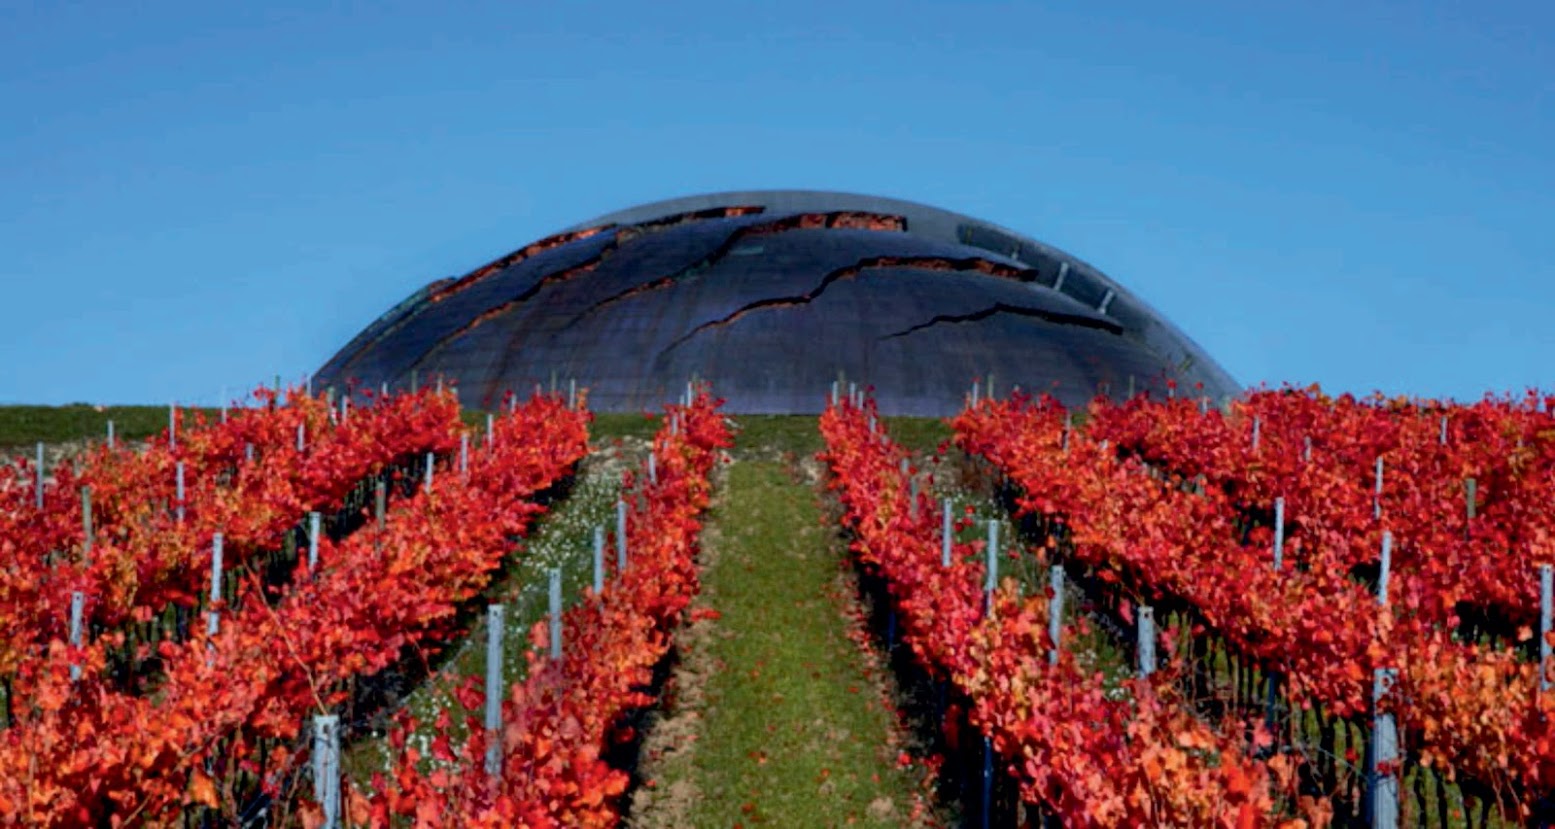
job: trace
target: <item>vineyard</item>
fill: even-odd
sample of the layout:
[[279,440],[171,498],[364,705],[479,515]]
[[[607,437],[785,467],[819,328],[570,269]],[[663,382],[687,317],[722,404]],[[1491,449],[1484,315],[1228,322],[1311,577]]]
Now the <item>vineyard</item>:
[[[1454,406],[1325,398],[1311,389],[1254,393],[1219,411],[1196,399],[1097,401],[1078,419],[1049,400],[978,400],[955,420],[955,441],[1014,520],[1015,542],[1000,550],[996,524],[987,539],[953,544],[952,516],[920,489],[908,459],[877,425],[872,402],[851,394],[822,417],[828,458],[860,560],[882,574],[914,658],[966,706],[968,722],[988,739],[989,758],[1018,788],[1019,800],[1066,826],[1489,825],[1547,819],[1552,789],[1548,686],[1550,599],[1551,416],[1537,397]],[[1093,627],[1106,627],[1128,655],[1131,675],[1114,681],[1097,665]]]
[[[24,462],[0,484],[4,650],[5,729],[0,734],[0,812],[12,823],[44,826],[287,823],[385,825],[402,813],[425,825],[604,825],[625,779],[597,759],[620,711],[644,703],[637,686],[665,649],[665,627],[696,588],[691,556],[714,450],[728,440],[707,394],[668,410],[672,429],[656,435],[647,474],[628,473],[615,560],[601,569],[588,596],[533,632],[550,656],[528,665],[521,682],[509,686],[498,672],[489,720],[455,748],[444,735],[430,744],[437,770],[425,770],[414,747],[368,792],[338,785],[339,742],[363,727],[385,691],[373,678],[435,652],[462,634],[470,608],[540,511],[541,495],[562,485],[587,450],[587,413],[551,395],[515,402],[477,437],[464,429],[451,394],[426,390],[340,407],[295,390],[284,398],[270,391],[218,423],[174,421],[138,451],[104,445],[44,478]],[[415,724],[400,720],[388,740]]]
[[[738,735],[697,732],[708,761],[678,767],[742,822],[790,825],[757,801],[797,804],[848,785],[846,807],[805,820],[929,826],[1510,826],[1546,822],[1555,808],[1555,727],[1550,726],[1551,564],[1555,562],[1555,415],[1540,396],[1459,404],[1324,396],[1313,388],[1252,392],[1219,408],[1189,397],[1105,399],[1070,412],[1049,398],[973,396],[949,426],[883,417],[866,392],[836,384],[821,419],[726,419],[709,387],[692,385],[645,436],[607,450],[593,440],[585,390],[511,398],[493,413],[466,413],[442,386],[352,396],[260,389],[246,405],[217,413],[170,411],[166,427],[135,442],[109,436],[69,458],[21,457],[0,475],[0,821],[21,826],[651,826],[632,806],[657,786],[653,726],[684,706],[676,663],[693,657],[681,637],[723,619],[727,637],[749,637],[767,616],[788,627],[756,644],[714,645],[717,707],[690,718]],[[846,547],[854,631],[864,669],[822,670],[813,654],[836,640],[805,631],[852,624],[824,613],[786,567],[818,567],[828,558],[791,552],[806,499],[828,514],[824,533]],[[734,478],[746,516],[784,504],[742,572],[797,609],[766,608],[725,564],[705,601],[702,529],[729,463],[757,470]],[[790,763],[777,722],[867,705],[877,712],[821,731],[866,747],[756,792]]]

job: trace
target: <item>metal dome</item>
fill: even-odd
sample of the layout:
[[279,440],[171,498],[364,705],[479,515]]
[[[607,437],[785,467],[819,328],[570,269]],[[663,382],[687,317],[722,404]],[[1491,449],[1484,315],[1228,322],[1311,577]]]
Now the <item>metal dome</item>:
[[322,384],[402,387],[414,375],[454,379],[466,406],[489,409],[506,393],[570,377],[590,389],[590,406],[599,412],[655,409],[693,376],[709,379],[734,413],[815,413],[838,374],[874,387],[886,413],[941,416],[954,412],[972,378],[994,374],[1000,387],[1050,392],[1073,405],[1099,392],[1160,391],[1168,379],[1218,398],[1238,392],[1237,383],[1192,341],[1130,292],[1094,268],[1062,251],[991,224],[928,206],[886,198],[813,191],[754,191],[702,195],[643,205],[586,222],[526,246],[458,278],[435,281],[385,313],[335,355],[316,375]]

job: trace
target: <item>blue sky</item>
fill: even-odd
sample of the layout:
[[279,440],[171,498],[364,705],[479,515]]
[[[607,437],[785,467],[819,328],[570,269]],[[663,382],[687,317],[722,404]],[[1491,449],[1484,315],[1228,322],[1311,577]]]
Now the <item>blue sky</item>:
[[1465,397],[1555,382],[1555,4],[1544,3],[1318,2],[1306,3],[747,3],[235,4],[0,3],[0,402],[208,402],[276,375],[294,379],[316,368],[365,324],[424,282],[468,269],[559,228],[626,206],[681,194],[752,187],[839,189],[908,198],[984,218],[1059,246],[1101,267],[1175,321],[1244,383],[1320,382],[1332,390]]

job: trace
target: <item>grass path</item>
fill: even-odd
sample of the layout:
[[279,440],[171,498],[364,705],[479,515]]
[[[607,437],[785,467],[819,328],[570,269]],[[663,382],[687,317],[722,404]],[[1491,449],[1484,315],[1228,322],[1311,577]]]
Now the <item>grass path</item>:
[[778,463],[741,460],[727,470],[725,489],[709,518],[719,549],[704,571],[704,604],[720,613],[711,634],[700,637],[715,669],[707,674],[700,731],[687,771],[695,798],[690,823],[696,827],[766,826],[909,826],[916,781],[896,767],[892,716],[880,705],[878,688],[857,645],[849,637],[845,612],[850,584],[839,568],[841,546],[822,522],[813,491]]

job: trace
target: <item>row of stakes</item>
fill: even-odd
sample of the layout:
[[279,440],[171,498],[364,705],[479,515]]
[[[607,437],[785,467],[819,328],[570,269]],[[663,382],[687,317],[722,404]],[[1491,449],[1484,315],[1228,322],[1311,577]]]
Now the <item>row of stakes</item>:
[[[34,484],[36,509],[41,511],[45,504],[47,470],[45,452],[45,443],[40,441],[36,445]],[[175,465],[175,514],[180,521],[184,519],[185,499],[185,463],[179,460]],[[88,552],[91,544],[90,505],[90,487],[82,487],[82,500],[86,529],[85,542]],[[461,433],[458,464],[461,474],[467,474],[470,445],[468,433]],[[308,445],[306,423],[298,423],[295,432],[295,448],[298,453],[305,452]],[[175,404],[169,407],[169,446],[176,448],[177,409]],[[116,446],[115,427],[114,421],[109,419],[106,429],[106,445],[111,449]],[[494,439],[494,417],[488,413],[486,422],[488,447]],[[430,492],[433,458],[432,453],[428,453],[426,473],[427,489]],[[248,442],[245,446],[245,461],[251,463],[255,457],[254,445]],[[340,415],[343,419],[349,415],[349,398],[342,397]],[[223,406],[223,420],[226,420],[226,408]]]
[[[504,640],[507,607],[503,604],[491,604],[487,606],[484,726],[487,733],[487,752],[483,762],[486,773],[494,777],[502,773],[502,701],[505,695]],[[322,808],[324,829],[336,829],[340,824],[340,726],[338,714],[320,714],[313,717],[313,781],[315,798]],[[558,665],[562,662],[564,653],[563,628],[564,611],[562,569],[554,566],[548,571],[547,596],[547,617],[549,632],[549,658]],[[594,596],[602,596],[606,585],[606,534],[604,526],[595,526],[593,536],[592,562]],[[618,499],[616,506],[616,569],[618,577],[628,569],[627,503]]]
[[[211,545],[211,579],[209,601],[212,606],[221,598],[224,538],[223,533],[213,533]],[[95,535],[91,487],[85,485],[81,490],[83,537],[82,552],[83,564],[89,563]],[[84,591],[74,591],[71,596],[69,626],[69,642],[74,648],[81,645],[85,599]],[[322,514],[316,510],[307,513],[308,561],[310,573],[316,570],[318,561],[318,543],[321,536]],[[186,521],[186,505],[185,464],[181,460],[175,464],[175,499],[173,512],[176,522]],[[375,518],[380,531],[384,528],[386,517],[387,491],[385,483],[379,480],[375,488]],[[436,463],[436,453],[429,452],[424,455],[423,472],[423,491],[429,494],[433,487]],[[458,469],[461,477],[467,478],[469,470],[469,442],[467,434],[461,436]],[[219,632],[219,611],[211,610],[208,614],[208,631],[212,636]],[[72,680],[79,679],[80,665],[72,664],[69,669]]]
[[[339,715],[319,715],[314,718],[314,744],[313,767],[316,795],[324,810],[326,828],[339,825]],[[502,644],[504,606],[497,604],[488,606],[487,688],[500,688],[502,677]],[[220,631],[220,611],[215,609],[222,596],[224,535],[218,532],[212,537],[209,603],[207,634],[215,637]],[[550,571],[549,588],[551,658],[559,662],[562,656],[561,571],[557,567]],[[486,726],[492,737],[486,763],[489,773],[500,772],[501,693],[488,693],[485,715]],[[69,610],[68,636],[71,647],[81,647],[84,630],[85,593],[73,590]],[[89,557],[94,536],[90,486],[81,488],[83,519],[83,558]],[[622,500],[617,504],[617,567],[621,573],[627,568],[626,505]],[[322,514],[314,510],[308,514],[308,560],[310,571],[316,571]],[[597,595],[604,588],[604,529],[596,526],[594,548],[594,587]],[[185,518],[185,465],[181,460],[175,464],[175,517],[181,523]],[[45,459],[43,442],[36,446],[35,505],[40,511],[44,508]],[[385,527],[386,487],[379,481],[374,495],[378,529]],[[458,466],[461,476],[468,477],[470,444],[468,433],[461,433]],[[424,492],[432,492],[436,459],[430,451],[425,458],[423,481]],[[177,448],[177,405],[169,405],[169,448]],[[298,423],[295,446],[299,453],[306,450],[306,426]],[[350,396],[340,397],[339,419],[343,422],[350,416]],[[495,445],[494,418],[487,414],[487,447]],[[115,423],[107,421],[107,447],[116,447]],[[577,408],[576,380],[569,382],[569,408]],[[656,462],[650,453],[648,467],[650,482],[657,482]],[[82,667],[73,662],[69,667],[70,680],[79,681]],[[245,460],[252,462],[254,454],[252,443],[245,446]],[[693,393],[689,382],[683,403],[689,406]],[[225,403],[220,411],[223,423],[229,418]],[[510,402],[510,411],[516,408],[516,399]],[[309,378],[308,395],[313,394]],[[672,431],[679,425],[672,420]]]
[[[339,715],[319,715],[314,718],[313,772],[316,796],[325,814],[325,827],[339,826]],[[502,681],[502,640],[505,606],[498,604],[488,606],[487,689],[500,689]],[[223,534],[215,533],[212,540],[211,580],[206,630],[211,637],[220,632],[220,612],[214,608],[221,597],[223,573]],[[562,657],[562,598],[561,569],[551,569],[548,586],[551,658],[559,662]],[[489,773],[500,773],[501,693],[488,693],[484,721],[491,736],[486,764]],[[73,591],[69,611],[69,643],[78,648],[83,639],[85,595],[82,591]],[[627,568],[626,502],[617,501],[617,572]],[[316,511],[308,513],[308,559],[310,572],[316,570],[322,515]],[[597,596],[604,588],[604,529],[596,526],[594,544],[594,587]],[[81,488],[84,532],[83,555],[90,556],[93,536],[90,486]],[[175,464],[175,514],[178,521],[185,520],[185,466],[181,460]],[[44,506],[44,443],[37,444],[36,505],[40,511]],[[378,529],[384,529],[387,487],[379,481],[375,494],[375,509]],[[461,476],[468,477],[470,445],[468,432],[461,434],[458,466]],[[436,459],[430,451],[425,458],[423,486],[425,492],[432,492]],[[169,447],[177,449],[177,404],[169,405]],[[494,416],[488,413],[486,421],[487,447],[495,446]],[[298,424],[295,447],[299,453],[306,449],[305,424]],[[340,397],[339,419],[343,422],[350,416],[350,397]],[[568,408],[576,408],[578,398],[575,379],[569,382]],[[107,447],[115,448],[115,427],[111,418],[107,424]],[[649,481],[657,484],[656,458],[648,455]],[[79,681],[82,666],[73,663],[68,667],[71,681]],[[693,384],[688,382],[682,404],[689,406],[694,398]],[[245,460],[253,461],[253,445],[245,446]],[[678,418],[670,419],[671,433],[679,430]],[[225,404],[221,411],[223,423],[229,416]],[[510,401],[509,412],[516,410],[516,398]]]
[[[987,543],[985,547],[985,615],[991,615],[998,578],[998,557],[1000,546],[1000,522],[991,518],[987,523]],[[1050,664],[1057,664],[1061,616],[1064,599],[1064,572],[1061,565],[1054,564],[1050,569],[1050,585],[1054,594],[1050,605],[1049,638],[1055,645],[1048,655]],[[994,754],[991,739],[985,736],[982,741],[981,797],[980,824],[984,829],[990,827],[992,791],[994,779]],[[1144,607],[1140,613],[1139,668],[1141,676],[1147,676],[1155,670],[1153,611]],[[942,498],[941,529],[941,566],[947,569],[951,567],[954,534],[952,498]],[[909,461],[903,458],[900,467],[910,486],[909,503],[910,519],[917,521],[919,513],[919,479],[911,474]],[[846,392],[849,405],[862,409],[866,400],[866,392],[858,387],[857,382],[849,382]],[[896,623],[894,606],[888,614],[887,650],[894,648]],[[833,380],[831,387],[831,404],[840,405],[843,390],[841,380]],[[867,426],[871,434],[886,439],[886,435],[879,430],[875,415],[869,414]]]
[[[490,603],[487,610],[487,623],[484,725],[487,732],[487,753],[484,759],[486,773],[494,777],[502,773],[502,704],[505,679],[503,642],[506,625],[506,605]],[[340,817],[339,716],[330,714],[314,716],[313,765],[315,796],[323,812],[323,829],[337,829]],[[563,658],[563,596],[561,567],[552,567],[548,574],[548,597],[549,655],[553,662],[560,663]],[[593,587],[595,596],[603,595],[606,579],[606,534],[603,526],[595,526],[593,537]],[[627,502],[619,499],[616,505],[616,568],[618,577],[628,569]],[[658,481],[656,457],[649,452],[646,465],[650,484]],[[694,384],[689,383],[680,403],[689,406],[694,399]],[[677,417],[671,417],[668,426],[673,435],[680,428]],[[488,413],[488,435],[492,420]]]
[[[45,458],[45,443],[40,441],[36,445],[35,470],[35,490],[36,506],[41,510],[43,505]],[[338,410],[334,405],[335,391],[333,385],[327,389],[331,418],[343,422],[349,419],[351,407],[349,394],[340,396]],[[168,447],[173,450],[177,450],[178,438],[179,407],[176,402],[168,405]],[[116,448],[117,442],[115,420],[109,419],[106,423],[106,446],[110,449]],[[296,430],[296,448],[299,453],[306,450],[306,424],[299,423]],[[572,379],[569,383],[568,408],[577,408],[577,381]],[[229,418],[229,405],[224,401],[220,408],[221,423],[227,423]],[[253,448],[250,444],[245,447],[246,460],[253,460]],[[313,394],[311,376],[307,381],[306,394],[310,398]],[[443,381],[439,377],[435,389],[440,395],[444,390]],[[385,381],[382,385],[382,394],[387,397],[389,385]],[[488,434],[490,434],[491,418],[488,414]],[[516,398],[510,405],[510,411],[516,407]],[[540,387],[536,385],[536,393],[540,394]]]
[[[45,442],[36,442],[36,454],[34,463],[35,507],[40,510],[44,507],[46,469]],[[326,389],[332,421],[345,422],[349,419],[351,408],[351,395],[340,395],[338,409],[334,404],[335,390],[333,386]],[[175,451],[178,444],[178,404],[173,403],[168,406],[168,447]],[[298,423],[296,431],[295,449],[301,454],[307,447],[306,424]],[[577,408],[579,400],[577,379],[569,379],[568,384],[568,408]],[[106,444],[109,449],[116,448],[117,440],[114,419],[106,421]],[[688,381],[685,394],[681,399],[682,404],[689,406],[693,398],[694,381]],[[221,422],[226,423],[229,418],[229,405],[223,401],[220,410]],[[252,462],[254,454],[253,445],[248,443],[245,447],[245,459]],[[310,398],[313,394],[312,377],[306,379],[306,394]],[[487,414],[487,435],[492,436],[493,415]],[[440,376],[436,383],[436,393],[441,394],[446,389]],[[381,384],[381,394],[386,398],[390,387],[386,381]],[[509,412],[516,410],[517,397],[509,400]],[[543,389],[536,383],[535,394],[540,395]],[[468,452],[468,446],[463,445],[460,452]],[[412,387],[417,387],[413,372]],[[467,443],[467,436],[462,436],[461,441]],[[676,425],[672,420],[670,428],[675,429]],[[553,377],[553,394],[555,391],[555,381]],[[281,387],[277,378],[277,391]]]

